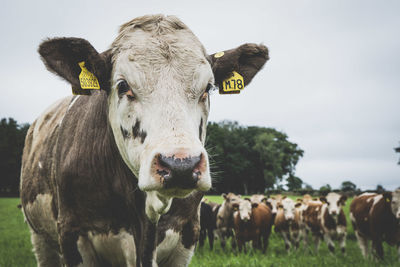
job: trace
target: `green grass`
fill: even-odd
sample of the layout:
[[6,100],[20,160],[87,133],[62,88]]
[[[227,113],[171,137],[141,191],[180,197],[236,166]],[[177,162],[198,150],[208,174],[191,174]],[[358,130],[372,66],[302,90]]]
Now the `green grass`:
[[21,210],[16,207],[20,202],[20,200],[16,198],[0,198],[0,267],[29,266],[36,266],[35,258],[32,252],[32,246],[30,240],[30,234],[27,226],[24,222],[23,216]]
[[[400,263],[397,258],[397,251],[395,247],[390,247],[384,244],[385,256],[385,261],[379,262],[363,259],[354,236],[354,232],[350,224],[348,213],[351,198],[344,209],[348,220],[348,237],[346,249],[348,251],[343,256],[338,250],[334,255],[330,255],[326,245],[322,241],[319,253],[315,253],[312,249],[305,249],[301,246],[299,250],[287,254],[284,248],[283,238],[272,232],[269,242],[269,247],[265,255],[248,247],[248,254],[232,252],[229,243],[224,252],[221,248],[218,241],[215,242],[214,251],[210,251],[207,242],[203,248],[197,248],[191,263],[189,267],[208,266],[206,267],[219,266],[269,266],[288,266],[303,266],[307,267],[318,266],[338,266],[342,267],[347,266],[355,267],[376,266],[382,267],[391,266],[400,266]],[[32,247],[30,241],[30,236],[27,225],[24,223],[22,213],[17,207],[20,199],[12,198],[0,198],[0,267],[17,266],[36,266],[35,258],[32,252]],[[217,196],[206,196],[211,201],[222,203],[222,198]],[[297,197],[290,197],[294,199]]]

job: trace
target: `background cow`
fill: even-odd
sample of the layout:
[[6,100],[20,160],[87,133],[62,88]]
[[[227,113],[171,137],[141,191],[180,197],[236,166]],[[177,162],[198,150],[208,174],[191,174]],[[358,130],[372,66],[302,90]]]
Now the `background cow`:
[[290,198],[284,197],[278,204],[279,208],[274,221],[275,227],[275,232],[281,234],[284,240],[286,249],[288,252],[293,244],[296,249],[298,248],[301,236],[301,229],[300,231],[301,223],[300,211],[296,208],[302,204],[296,203]]
[[382,242],[386,241],[390,245],[397,245],[399,259],[400,261],[400,188],[393,192],[386,192],[382,194],[377,194],[365,193],[354,198],[350,206],[350,216],[355,233],[362,253],[364,257],[368,257],[368,239],[372,240],[372,246],[377,257],[383,260],[384,253],[382,245]]
[[239,251],[244,247],[244,251],[246,252],[246,242],[252,241],[253,248],[258,249],[262,249],[264,253],[268,246],[268,241],[273,223],[272,213],[268,206],[267,206],[262,203],[252,203],[249,198],[244,198],[246,199],[241,199],[233,205],[235,209],[234,218],[234,225],[235,235]]
[[107,51],[99,54],[88,41],[78,38],[55,38],[44,41],[39,48],[39,53],[48,69],[71,84],[74,93],[79,95],[60,100],[43,113],[31,126],[27,134],[23,155],[20,188],[23,211],[30,228],[35,255],[39,266],[113,265],[140,266],[161,265],[180,266],[189,264],[199,233],[199,205],[204,193],[211,185],[207,152],[204,148],[207,120],[210,106],[209,91],[218,86],[235,71],[240,72],[246,86],[268,59],[268,51],[264,45],[246,44],[215,56],[206,54],[204,47],[186,25],[174,16],[153,15],[137,18],[121,26],[118,36]]
[[206,236],[208,236],[209,246],[211,250],[213,249],[214,237],[214,232],[216,229],[216,220],[218,211],[221,205],[213,202],[209,202],[203,201],[201,202],[200,215],[200,228],[199,247],[203,247]]
[[230,193],[226,194],[224,192],[221,196],[224,198],[223,202],[220,207],[217,214],[217,223],[216,221],[218,239],[220,239],[221,247],[225,249],[226,241],[229,237],[233,237],[231,241],[232,247],[235,248],[236,246],[236,242],[234,237],[233,228],[233,223],[234,205],[240,201],[240,195],[235,195],[234,193]]
[[320,243],[320,239],[324,238],[330,251],[334,252],[335,244],[334,246],[333,238],[337,237],[339,241],[342,253],[345,253],[345,245],[347,232],[346,231],[346,218],[342,208],[345,204],[347,197],[336,193],[330,193],[325,197],[320,197],[320,201],[309,201],[307,207],[303,212],[305,224],[308,230],[310,230],[313,236],[317,251]]

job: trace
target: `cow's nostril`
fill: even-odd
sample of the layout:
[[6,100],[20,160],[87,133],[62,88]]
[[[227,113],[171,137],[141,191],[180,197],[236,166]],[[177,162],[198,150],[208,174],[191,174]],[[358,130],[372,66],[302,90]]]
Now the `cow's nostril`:
[[176,187],[183,188],[194,188],[200,178],[201,174],[200,170],[202,162],[202,153],[198,156],[193,157],[177,158],[176,159],[174,155],[169,157],[159,154],[157,157],[157,161],[158,165],[157,172],[163,179],[162,182],[166,188]]

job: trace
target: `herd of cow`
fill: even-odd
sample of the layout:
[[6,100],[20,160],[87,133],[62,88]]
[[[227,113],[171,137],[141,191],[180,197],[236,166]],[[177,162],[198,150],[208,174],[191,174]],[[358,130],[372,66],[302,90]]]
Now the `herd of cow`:
[[[199,244],[202,248],[207,235],[210,249],[213,249],[214,235],[221,241],[221,248],[225,248],[227,238],[231,237],[232,248],[246,251],[246,242],[251,241],[254,249],[261,249],[264,253],[268,246],[268,240],[273,226],[276,233],[280,234],[284,240],[286,250],[297,249],[302,239],[305,247],[309,244],[308,236],[310,231],[315,245],[315,250],[318,251],[321,239],[324,239],[328,246],[329,250],[333,253],[335,249],[333,239],[338,239],[341,251],[345,253],[347,229],[346,217],[343,208],[348,198],[344,195],[332,192],[325,196],[317,198],[313,198],[307,194],[295,201],[288,197],[279,195],[272,197],[266,197],[262,195],[254,195],[249,198],[244,198],[233,193],[222,194],[223,200],[222,205],[204,199],[201,204],[201,214],[200,219],[201,227]],[[350,217],[363,257],[368,257],[368,240],[372,240],[373,254],[378,258],[383,258],[382,242],[386,241],[389,245],[396,245],[400,259],[400,188],[393,192],[386,192],[382,194],[364,193],[354,198],[350,206]]]

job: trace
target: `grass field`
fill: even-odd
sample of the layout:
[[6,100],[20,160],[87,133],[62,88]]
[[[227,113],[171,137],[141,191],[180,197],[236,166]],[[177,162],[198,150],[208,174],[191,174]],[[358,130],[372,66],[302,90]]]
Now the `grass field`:
[[[344,256],[338,251],[333,255],[330,254],[325,243],[321,243],[320,251],[317,255],[312,249],[305,250],[301,246],[299,250],[287,254],[284,248],[283,239],[273,232],[270,238],[269,247],[266,254],[249,250],[248,254],[240,254],[232,252],[229,246],[223,252],[217,240],[214,247],[214,251],[210,251],[207,243],[202,249],[197,249],[189,267],[206,266],[253,266],[251,267],[260,266],[289,266],[342,266],[360,267],[371,266],[400,266],[400,262],[397,259],[397,252],[396,248],[385,245],[385,261],[380,262],[376,262],[372,260],[364,260],[357,245],[352,227],[349,221],[348,232],[347,251]],[[29,232],[27,226],[23,221],[23,217],[17,206],[19,199],[13,198],[0,198],[0,267],[18,266],[36,266],[35,259],[33,255]],[[221,203],[222,199],[218,196],[207,196],[209,200]],[[349,199],[346,206],[345,210],[348,220]]]

